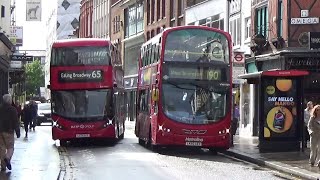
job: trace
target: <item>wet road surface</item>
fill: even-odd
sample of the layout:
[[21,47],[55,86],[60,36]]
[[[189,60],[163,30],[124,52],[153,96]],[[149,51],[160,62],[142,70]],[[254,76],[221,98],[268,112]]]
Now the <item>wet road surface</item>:
[[84,143],[71,144],[66,147],[70,162],[68,162],[70,166],[65,179],[80,180],[94,179],[95,180],[111,180],[115,179],[120,180],[177,180],[224,179],[257,179],[261,180],[282,179],[294,179],[293,177],[287,176],[274,171],[259,167],[255,165],[243,162],[236,159],[228,158],[222,155],[214,155],[207,151],[203,150],[166,150],[159,153],[155,153],[139,145],[138,141],[133,132],[133,124],[131,121],[126,130],[125,138],[117,143],[116,145],[100,146]]

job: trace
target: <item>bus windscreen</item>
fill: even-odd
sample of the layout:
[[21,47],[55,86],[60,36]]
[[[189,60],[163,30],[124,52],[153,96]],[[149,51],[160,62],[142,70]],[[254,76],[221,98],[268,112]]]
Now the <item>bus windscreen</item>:
[[111,65],[111,60],[110,51],[108,47],[94,47],[85,46],[81,47],[71,47],[53,48],[51,56],[51,66],[73,66],[92,65]]
[[219,32],[201,29],[185,29],[169,32],[165,42],[165,46],[164,61],[175,61],[198,62],[218,62],[229,63],[229,45],[226,36]]
[[105,117],[113,117],[112,93],[112,89],[104,89],[102,90],[81,90],[63,91],[65,90],[57,91],[52,91],[52,101],[53,113],[58,115],[69,119],[73,121],[87,121],[98,120]]

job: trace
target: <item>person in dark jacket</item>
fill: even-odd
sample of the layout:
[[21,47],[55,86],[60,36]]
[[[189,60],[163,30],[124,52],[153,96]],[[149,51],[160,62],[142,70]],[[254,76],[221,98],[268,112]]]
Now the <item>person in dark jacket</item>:
[[11,159],[13,155],[14,149],[14,132],[15,132],[18,139],[20,136],[20,128],[18,118],[18,114],[16,108],[11,105],[12,101],[12,98],[10,94],[5,94],[3,97],[3,103],[0,107],[0,112],[1,116],[0,121],[0,151],[1,167],[1,171],[5,171],[7,167],[10,171],[12,169],[11,164]]
[[28,132],[29,126],[31,130],[32,126],[32,114],[30,104],[26,104],[24,107],[23,111],[22,112],[23,118],[22,118],[23,120],[25,132],[25,138],[28,138]]
[[[37,103],[33,100],[30,101],[30,105],[31,121],[33,130],[35,131],[36,121],[36,120],[38,109]],[[31,127],[30,125],[30,129],[31,131]]]

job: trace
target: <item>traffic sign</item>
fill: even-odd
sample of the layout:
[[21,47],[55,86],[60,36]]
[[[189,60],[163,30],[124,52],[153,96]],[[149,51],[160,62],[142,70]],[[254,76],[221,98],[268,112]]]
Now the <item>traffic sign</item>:
[[234,57],[235,61],[238,62],[242,62],[243,60],[243,55],[240,53],[236,53]]
[[233,63],[238,64],[244,64],[245,60],[244,62],[245,57],[244,52],[234,51],[233,54]]

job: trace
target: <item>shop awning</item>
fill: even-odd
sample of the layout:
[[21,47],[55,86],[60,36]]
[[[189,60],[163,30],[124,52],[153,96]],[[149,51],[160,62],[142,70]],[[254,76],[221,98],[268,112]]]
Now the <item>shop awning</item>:
[[278,69],[274,70],[262,71],[257,72],[240,75],[239,74],[238,78],[243,79],[247,79],[247,83],[250,84],[256,84],[260,82],[260,80],[261,76],[278,77],[292,77],[305,76],[309,75],[309,73],[308,71],[298,70],[279,70]]

